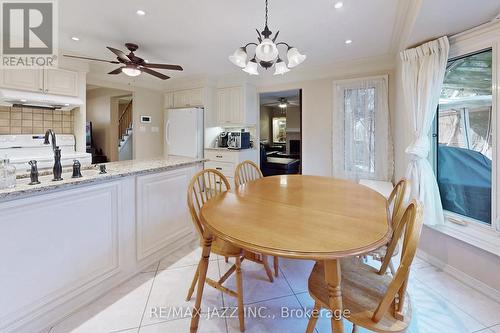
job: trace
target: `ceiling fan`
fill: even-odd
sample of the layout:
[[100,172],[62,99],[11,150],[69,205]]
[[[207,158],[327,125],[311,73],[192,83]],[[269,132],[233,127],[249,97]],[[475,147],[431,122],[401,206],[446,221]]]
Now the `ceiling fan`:
[[263,105],[268,106],[277,106],[280,108],[286,108],[289,106],[299,106],[298,101],[292,100],[290,98],[290,100],[285,97],[281,97],[283,98],[279,98],[277,101],[269,103],[266,103]]
[[126,75],[134,77],[139,75],[143,72],[154,76],[163,80],[169,79],[170,77],[150,68],[153,68],[182,71],[182,67],[178,65],[165,64],[147,63],[144,59],[137,56],[133,53],[138,49],[138,45],[133,43],[126,43],[125,45],[130,52],[129,54],[126,54],[120,50],[107,46],[107,48],[116,55],[116,60],[107,60],[71,55],[64,55],[65,57],[82,59],[96,61],[107,62],[113,64],[122,64],[123,66],[116,69],[107,74],[115,75],[123,72]]

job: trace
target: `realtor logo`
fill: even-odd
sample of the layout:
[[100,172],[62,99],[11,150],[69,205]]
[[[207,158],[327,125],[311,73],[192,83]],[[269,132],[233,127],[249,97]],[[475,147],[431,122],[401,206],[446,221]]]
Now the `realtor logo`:
[[2,31],[1,35],[2,39],[1,66],[4,67],[24,68],[41,67],[52,67],[56,66],[57,54],[56,55],[57,46],[56,42],[57,24],[57,13],[55,0],[46,0],[42,1],[36,0],[27,1],[5,0],[0,0],[1,5]]

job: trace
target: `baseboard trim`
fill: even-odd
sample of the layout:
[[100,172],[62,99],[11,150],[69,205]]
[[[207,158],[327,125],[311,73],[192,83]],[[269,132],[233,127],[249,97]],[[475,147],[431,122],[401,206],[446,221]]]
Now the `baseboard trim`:
[[417,257],[436,267],[437,267],[461,282],[497,302],[500,303],[500,291],[469,275],[461,271],[454,267],[449,265],[443,261],[433,256],[422,250],[418,249],[417,253]]

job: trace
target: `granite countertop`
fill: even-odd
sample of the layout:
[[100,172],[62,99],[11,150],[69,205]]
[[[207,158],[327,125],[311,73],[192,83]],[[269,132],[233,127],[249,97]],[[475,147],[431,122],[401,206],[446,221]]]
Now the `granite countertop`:
[[82,168],[81,172],[83,177],[75,179],[71,178],[72,173],[70,169],[63,170],[62,181],[52,182],[52,174],[47,175],[41,174],[39,178],[40,184],[36,185],[29,185],[30,178],[25,175],[18,176],[17,183],[15,188],[5,189],[0,189],[0,201],[13,199],[22,196],[32,194],[37,194],[58,189],[71,188],[72,186],[110,180],[124,177],[164,171],[180,167],[192,165],[198,163],[204,162],[206,160],[177,156],[169,156],[168,158],[164,158],[123,161],[106,163],[107,174],[101,174],[97,165],[92,166],[88,168]]

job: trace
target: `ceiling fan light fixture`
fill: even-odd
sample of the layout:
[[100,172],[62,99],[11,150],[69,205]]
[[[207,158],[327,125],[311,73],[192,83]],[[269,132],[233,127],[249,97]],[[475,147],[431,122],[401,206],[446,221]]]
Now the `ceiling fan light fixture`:
[[250,60],[246,66],[246,67],[242,69],[245,72],[251,75],[259,75],[258,69],[258,65],[255,59],[255,58],[251,60]]
[[235,65],[241,68],[244,68],[248,65],[246,64],[247,58],[247,54],[244,47],[239,47],[230,57],[229,55],[229,60]]
[[279,58],[275,65],[275,70],[274,75],[282,75],[290,71],[290,69],[289,69],[284,61],[280,59]]
[[141,70],[140,70],[134,66],[127,66],[122,68],[122,72],[128,76],[133,77],[139,76],[141,74]]
[[341,1],[336,1],[334,4],[334,8],[337,9],[339,9],[343,7],[343,2]]
[[255,52],[258,59],[266,62],[270,62],[275,60],[278,56],[278,51],[277,47],[274,42],[270,39],[269,38],[265,38],[256,48]]
[[298,50],[298,49],[294,47],[290,47],[288,50],[287,54],[288,62],[288,68],[292,68],[295,67],[300,64],[306,59],[306,55],[301,54]]

